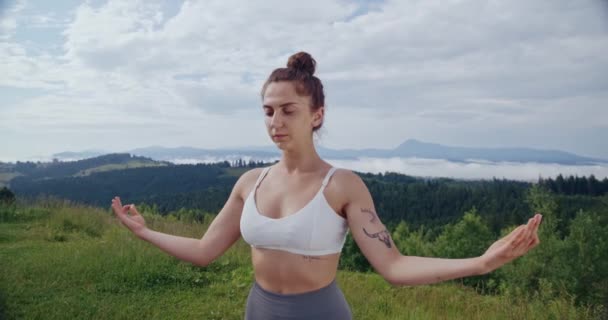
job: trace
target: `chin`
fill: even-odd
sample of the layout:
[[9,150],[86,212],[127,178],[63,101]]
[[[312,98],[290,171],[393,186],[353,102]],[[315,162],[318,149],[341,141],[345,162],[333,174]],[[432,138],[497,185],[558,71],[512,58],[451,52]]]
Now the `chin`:
[[289,149],[286,144],[287,143],[278,142],[280,143],[275,143],[275,145],[276,145],[278,149],[285,151]]
[[284,151],[290,151],[294,149],[292,144],[286,141],[282,141],[280,142],[275,142],[276,147],[281,150]]

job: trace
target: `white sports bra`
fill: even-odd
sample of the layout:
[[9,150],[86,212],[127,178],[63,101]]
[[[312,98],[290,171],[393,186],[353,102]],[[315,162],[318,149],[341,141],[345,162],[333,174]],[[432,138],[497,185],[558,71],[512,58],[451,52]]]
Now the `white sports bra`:
[[254,194],[270,168],[266,167],[257,179],[255,186],[246,199],[240,221],[241,234],[244,240],[253,247],[281,250],[303,255],[323,255],[341,252],[349,230],[346,220],[337,214],[329,204],[323,193],[325,187],[336,168],[332,167],[327,174],[317,194],[303,208],[288,216],[276,219],[265,216],[258,212]]

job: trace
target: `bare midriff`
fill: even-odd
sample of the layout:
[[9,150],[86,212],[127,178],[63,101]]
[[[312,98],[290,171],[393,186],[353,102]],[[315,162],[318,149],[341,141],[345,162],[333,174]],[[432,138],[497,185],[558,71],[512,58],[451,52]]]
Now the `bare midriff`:
[[340,253],[331,254],[319,256],[311,256],[278,250],[252,247],[252,262],[254,270],[255,279],[260,286],[268,291],[280,294],[293,294],[309,292],[322,288],[330,284],[336,276]]

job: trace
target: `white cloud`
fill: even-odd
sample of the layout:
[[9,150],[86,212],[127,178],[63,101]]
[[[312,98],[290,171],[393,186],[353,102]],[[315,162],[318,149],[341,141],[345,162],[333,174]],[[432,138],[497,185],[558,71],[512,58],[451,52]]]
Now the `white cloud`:
[[5,9],[1,7],[6,4],[0,2],[0,41],[10,39],[13,35],[17,27],[17,22],[16,15],[23,10],[26,6],[26,0],[19,0],[7,5]]
[[592,174],[600,180],[608,177],[608,167],[604,165],[576,166],[553,164],[527,163],[515,163],[503,162],[497,163],[484,161],[480,162],[457,163],[438,159],[408,158],[394,158],[388,159],[366,158],[358,160],[329,160],[332,165],[362,172],[380,173],[395,172],[420,177],[446,177],[458,179],[476,180],[481,179],[490,180],[494,178],[535,182],[541,177],[546,178],[554,178],[561,174],[565,176],[573,175],[588,176]]
[[[169,138],[208,147],[268,144],[259,113],[259,88],[272,69],[284,66],[288,56],[298,50],[310,51],[318,61],[318,74],[326,86],[327,110],[326,134],[321,140],[329,146],[370,147],[393,147],[408,138],[460,145],[530,146],[571,150],[608,158],[608,143],[596,134],[608,134],[608,110],[604,107],[608,97],[608,36],[604,8],[594,1],[511,2],[463,2],[389,1],[375,5],[372,11],[361,10],[367,5],[343,0],[288,3],[274,0],[253,4],[240,1],[185,1],[173,15],[168,14],[160,1],[110,1],[97,5],[84,2],[65,18],[66,12],[35,12],[23,17],[18,10],[5,14],[0,22],[2,30],[10,30],[10,38],[0,38],[0,87],[36,89],[40,93],[0,104],[0,125],[14,137],[26,137],[24,130],[71,131],[72,137],[88,127],[99,131],[112,121],[123,126],[138,126],[147,133],[136,140],[127,129],[112,128],[130,137],[124,143],[134,147],[153,144],[160,139],[172,143],[153,128],[175,132]],[[25,22],[35,24],[38,29],[63,27],[59,52],[36,49],[13,36]],[[263,130],[259,133],[217,135],[232,122],[243,130]],[[32,148],[49,142],[22,140],[19,146]],[[70,135],[55,135],[58,142]],[[213,137],[195,140],[186,136]]]

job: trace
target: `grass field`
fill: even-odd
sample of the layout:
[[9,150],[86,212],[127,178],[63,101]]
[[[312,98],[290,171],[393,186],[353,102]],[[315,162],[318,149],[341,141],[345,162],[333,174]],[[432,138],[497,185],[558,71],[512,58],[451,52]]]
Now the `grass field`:
[[109,164],[83,170],[73,175],[73,176],[77,177],[82,176],[86,176],[98,172],[102,172],[116,170],[128,169],[146,167],[152,167],[167,166],[166,164],[151,162],[147,162],[136,160],[129,162],[125,164]]
[[20,173],[8,172],[0,172],[0,188],[6,186],[7,186],[11,179],[21,175]]
[[[59,203],[49,203],[1,210],[0,219],[0,319],[243,319],[246,299],[253,280],[249,248],[241,239],[224,255],[206,268],[196,267],[167,255],[155,247],[135,237],[112,216],[109,210]],[[601,317],[597,309],[577,307],[567,298],[548,300],[540,296],[532,300],[502,296],[484,296],[455,282],[427,286],[407,287],[393,287],[376,274],[367,274],[339,270],[337,281],[351,307],[355,319],[591,319]],[[188,224],[156,216],[147,216],[148,225],[155,230],[183,236],[201,237],[209,222]]]

